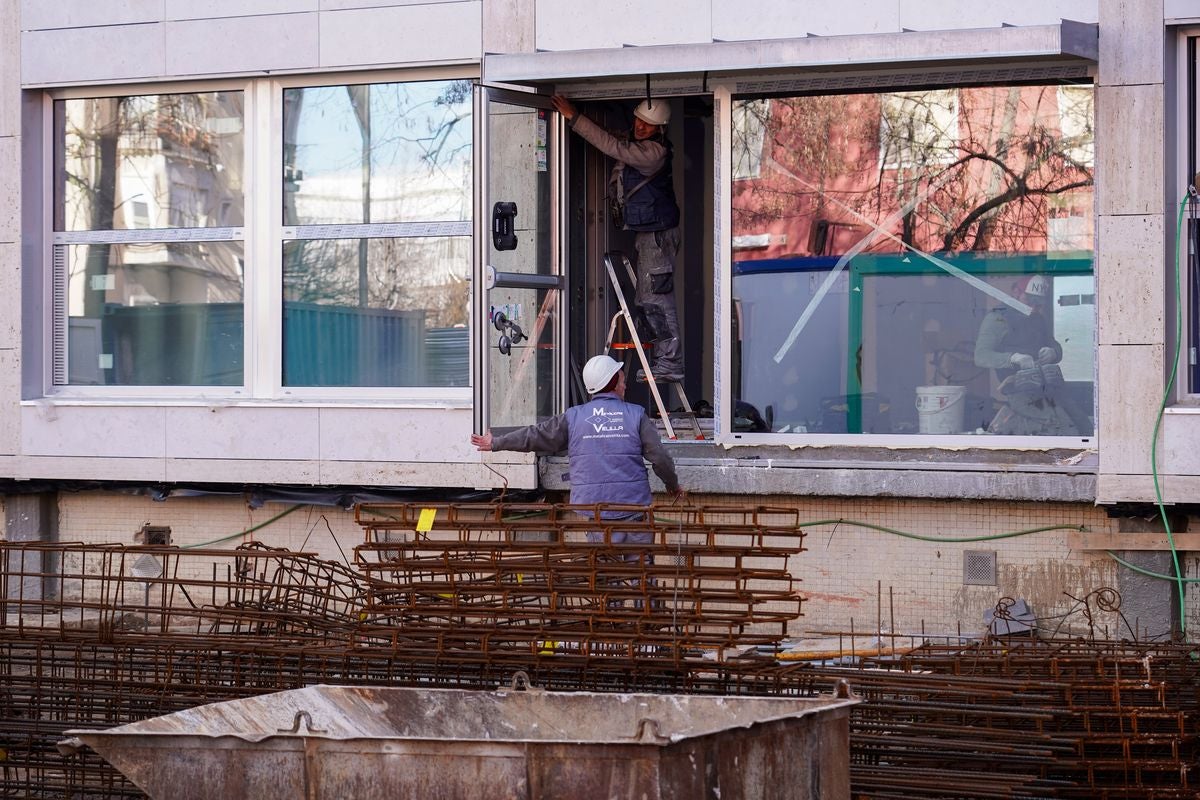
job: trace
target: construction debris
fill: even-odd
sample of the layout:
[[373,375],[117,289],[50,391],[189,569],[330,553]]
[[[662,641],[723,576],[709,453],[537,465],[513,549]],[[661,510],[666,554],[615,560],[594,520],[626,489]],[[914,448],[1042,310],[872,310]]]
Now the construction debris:
[[[808,643],[790,648],[792,660],[779,660],[803,607],[796,560],[805,542],[796,513],[787,509],[658,507],[648,521],[594,523],[569,506],[442,504],[434,507],[401,504],[358,508],[365,535],[349,564],[252,543],[231,549],[0,542],[0,704],[0,797],[142,798],[139,790],[87,749],[66,757],[55,748],[67,730],[121,725],[200,705],[318,684],[496,689],[524,669],[535,683],[552,690],[806,697],[831,691],[843,679],[866,701],[851,710],[851,776],[855,797],[1192,798],[1200,721],[1199,653],[1194,645],[1033,637],[974,643],[967,637],[875,637],[869,647],[851,630],[836,651]],[[617,543],[628,532],[646,534],[646,544]],[[822,663],[800,660],[807,647]]]

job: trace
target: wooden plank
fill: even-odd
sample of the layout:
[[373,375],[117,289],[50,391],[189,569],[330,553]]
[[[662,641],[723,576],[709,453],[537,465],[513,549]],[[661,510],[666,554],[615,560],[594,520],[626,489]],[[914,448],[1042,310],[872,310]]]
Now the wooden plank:
[[[1074,550],[1143,550],[1147,551],[1170,550],[1170,545],[1166,533],[1146,532],[1112,533],[1108,532],[1069,532],[1067,539],[1069,547]],[[1200,533],[1174,533],[1175,547],[1181,551],[1200,551]]]

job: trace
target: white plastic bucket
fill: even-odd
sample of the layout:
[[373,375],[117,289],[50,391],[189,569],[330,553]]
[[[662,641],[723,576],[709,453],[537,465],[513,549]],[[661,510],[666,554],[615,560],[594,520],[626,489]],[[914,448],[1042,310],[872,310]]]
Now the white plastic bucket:
[[948,434],[962,432],[966,390],[966,386],[947,385],[945,386],[916,386],[916,406],[919,416],[919,433],[936,434]]

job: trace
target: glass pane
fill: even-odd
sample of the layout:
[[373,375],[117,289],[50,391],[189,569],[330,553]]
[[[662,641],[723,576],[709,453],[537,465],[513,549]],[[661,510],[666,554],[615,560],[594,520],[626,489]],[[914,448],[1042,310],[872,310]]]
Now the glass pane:
[[243,225],[243,97],[241,92],[210,92],[189,94],[148,95],[55,101],[55,229],[62,231],[91,231],[145,228],[235,227]]
[[469,354],[468,312],[470,299],[471,238],[467,237],[305,240],[284,243],[284,276],[283,383],[288,386],[468,386]]
[[243,245],[239,242],[196,243],[102,244],[66,246],[68,298],[68,383],[73,385],[172,386],[242,385],[243,381]]
[[[558,412],[557,403],[560,388],[558,322],[560,291],[497,287],[488,291],[489,319],[494,324],[488,332],[488,357],[491,428],[499,430],[538,422]],[[503,251],[488,246],[488,264],[500,272],[547,274],[553,273],[550,227],[551,220],[549,164],[553,162],[548,135],[548,113],[544,110],[493,102],[489,107],[489,198],[492,203],[514,202],[516,209],[513,225],[517,248]],[[495,323],[499,314],[515,326],[521,336],[513,337],[511,329],[497,330]],[[507,355],[499,346],[503,335],[511,342]]]
[[737,101],[740,135],[734,138],[734,165],[756,165],[733,184],[734,407],[734,430],[801,433],[1089,435],[1093,432],[1093,115],[1091,86],[1052,86],[975,88]]
[[470,80],[447,81],[296,88],[284,92],[284,225],[293,225],[420,221],[469,221],[472,209],[472,105]]

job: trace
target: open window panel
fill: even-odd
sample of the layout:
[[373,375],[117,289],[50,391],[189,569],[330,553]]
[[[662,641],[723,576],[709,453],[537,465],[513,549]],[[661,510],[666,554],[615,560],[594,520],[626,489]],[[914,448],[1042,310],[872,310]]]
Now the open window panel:
[[[635,233],[617,228],[609,210],[610,179],[615,162],[573,133],[565,143],[567,170],[565,189],[568,305],[569,318],[575,321],[569,334],[571,404],[587,399],[580,377],[581,368],[591,356],[606,352],[626,365],[627,401],[644,406],[666,439],[682,442],[712,441],[715,429],[716,371],[714,309],[714,225],[713,156],[714,106],[711,94],[672,94],[670,88],[651,86],[652,99],[670,106],[667,136],[671,145],[673,186],[681,214],[680,248],[675,260],[674,287],[684,371],[678,386],[663,381],[656,384],[671,427],[665,426],[648,383],[635,379],[641,365],[632,334],[621,314],[621,303],[605,264],[608,255],[648,361],[654,363],[654,334],[638,306],[623,254],[636,273]],[[619,136],[631,135],[634,107],[645,98],[644,90],[560,86],[560,90],[591,120]],[[694,414],[686,414],[685,397]]]
[[475,303],[478,364],[475,385],[476,429],[502,432],[537,423],[562,411],[566,385],[564,374],[562,287],[559,224],[559,155],[558,116],[545,96],[490,87],[477,87],[477,138],[483,176],[477,204],[477,243]]

